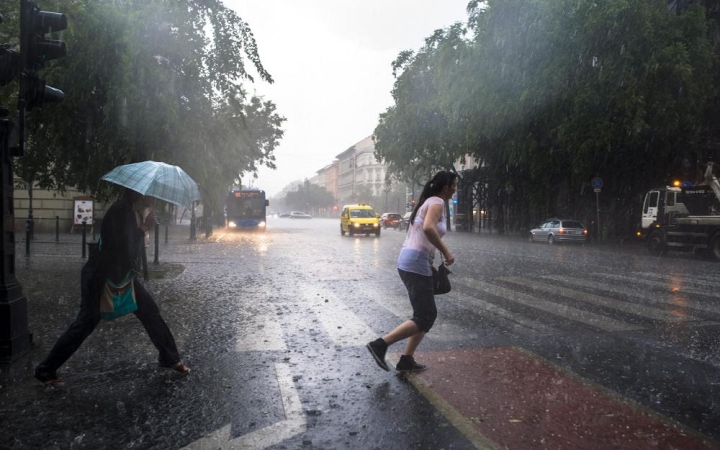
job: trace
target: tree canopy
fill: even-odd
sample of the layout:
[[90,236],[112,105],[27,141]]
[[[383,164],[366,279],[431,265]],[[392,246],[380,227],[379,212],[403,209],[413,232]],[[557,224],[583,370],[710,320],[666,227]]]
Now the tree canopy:
[[[274,167],[274,151],[283,135],[283,118],[272,101],[247,94],[242,84],[259,79],[272,84],[272,77],[261,64],[258,46],[248,24],[219,0],[158,1],[122,0],[40,1],[41,9],[64,12],[68,20],[68,27],[61,37],[67,44],[69,55],[48,65],[41,73],[46,82],[65,91],[65,101],[33,111],[28,117],[26,155],[16,159],[16,171],[27,181],[34,181],[44,188],[62,190],[70,186],[90,191],[101,198],[110,196],[112,186],[97,182],[103,174],[120,164],[151,159],[180,165],[199,183],[206,204],[217,209],[226,189],[243,174],[253,173],[262,165]],[[19,2],[3,2],[0,11],[6,18],[0,37],[17,46]],[[8,105],[16,103],[17,84],[2,91],[2,103]]]
[[693,173],[680,173],[684,158],[696,163],[704,157],[709,109],[717,100],[718,55],[713,52],[712,31],[716,25],[706,17],[704,8],[696,4],[677,14],[668,10],[667,0],[634,1],[622,0],[492,0],[469,2],[468,21],[435,32],[417,52],[403,51],[392,66],[396,79],[393,91],[395,104],[382,114],[374,135],[377,156],[388,164],[390,174],[402,179],[416,180],[419,171],[425,179],[432,170],[454,167],[455,162],[471,155],[482,166],[478,171],[490,188],[489,204],[500,201],[501,191],[514,193],[524,209],[536,211],[539,216],[569,213],[582,215],[582,208],[590,206],[590,178],[601,175],[605,181],[604,197],[608,203],[633,198],[653,184],[665,183],[671,176],[693,177]]

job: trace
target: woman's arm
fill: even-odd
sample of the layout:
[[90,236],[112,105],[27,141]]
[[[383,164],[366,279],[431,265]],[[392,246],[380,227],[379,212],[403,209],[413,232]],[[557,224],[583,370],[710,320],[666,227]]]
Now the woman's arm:
[[425,235],[431,244],[432,244],[440,251],[444,258],[447,265],[453,264],[454,260],[454,256],[448,249],[443,242],[437,230],[436,225],[442,216],[444,205],[442,204],[434,204],[428,206],[427,212],[422,227]]

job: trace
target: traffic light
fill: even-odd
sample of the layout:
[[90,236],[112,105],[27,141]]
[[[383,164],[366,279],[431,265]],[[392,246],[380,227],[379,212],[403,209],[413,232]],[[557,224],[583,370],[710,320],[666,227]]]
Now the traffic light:
[[46,62],[66,56],[66,47],[64,41],[47,39],[46,34],[64,30],[67,26],[67,20],[62,13],[55,12],[41,11],[36,4],[25,0],[21,0],[20,37],[20,47],[22,70],[20,96],[24,103],[25,109],[29,111],[46,103],[58,103],[64,99],[64,93],[60,90],[46,85],[44,80],[37,76],[36,72],[44,67]]

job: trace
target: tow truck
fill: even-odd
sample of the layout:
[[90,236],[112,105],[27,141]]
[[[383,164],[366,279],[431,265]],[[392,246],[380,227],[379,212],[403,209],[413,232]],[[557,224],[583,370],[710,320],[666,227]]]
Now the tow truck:
[[680,187],[668,187],[649,191],[645,197],[640,229],[638,235],[646,239],[648,249],[650,253],[659,256],[666,255],[670,249],[684,251],[703,252],[716,261],[720,261],[720,184],[713,173],[713,163],[709,161],[704,176],[704,183],[697,185],[684,185]]

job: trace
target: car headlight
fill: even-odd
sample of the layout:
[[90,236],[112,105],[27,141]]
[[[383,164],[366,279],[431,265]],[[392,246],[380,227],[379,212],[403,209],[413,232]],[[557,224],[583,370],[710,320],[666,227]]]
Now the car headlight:
[[358,223],[353,223],[353,226],[356,227],[360,227],[360,224]]
[[228,223],[228,227],[233,228],[234,228],[238,225],[233,221],[229,221]]
[[264,227],[266,226],[266,222],[264,221],[262,221],[258,223],[258,227]]
[[375,227],[378,227],[379,225],[380,224],[376,223],[372,225]]

